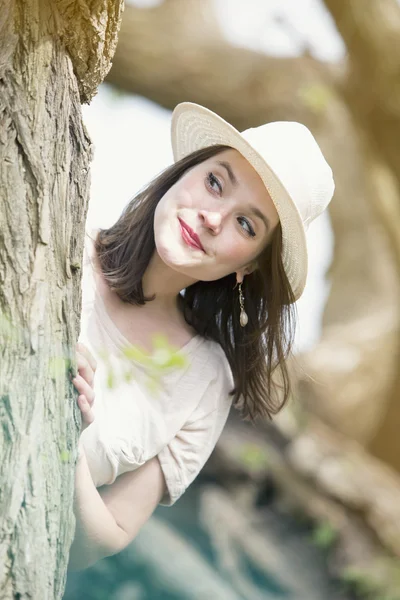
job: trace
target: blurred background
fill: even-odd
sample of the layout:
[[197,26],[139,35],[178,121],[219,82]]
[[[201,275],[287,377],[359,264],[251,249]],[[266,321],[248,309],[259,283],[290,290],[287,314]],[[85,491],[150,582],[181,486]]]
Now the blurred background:
[[170,122],[172,107],[184,100],[206,105],[241,130],[274,120],[299,120],[311,128],[335,174],[336,192],[329,211],[309,228],[309,276],[306,289],[298,304],[298,327],[295,350],[290,366],[294,385],[291,403],[273,421],[251,426],[232,413],[215,451],[200,476],[173,508],[160,507],[129,548],[84,572],[69,575],[64,599],[165,600],[351,599],[395,600],[400,598],[400,436],[399,309],[400,249],[400,5],[398,0],[160,0],[139,0],[126,3],[117,50],[109,76],[90,106],[84,107],[84,119],[95,148],[88,227],[110,227],[131,197],[154,176],[171,163]]

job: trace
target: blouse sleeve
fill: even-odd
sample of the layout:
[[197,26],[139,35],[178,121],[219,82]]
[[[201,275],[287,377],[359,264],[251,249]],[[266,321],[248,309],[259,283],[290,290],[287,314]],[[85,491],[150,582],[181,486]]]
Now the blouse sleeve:
[[228,417],[232,401],[232,397],[229,393],[233,386],[231,378],[219,368],[217,377],[210,383],[202,400],[183,427],[163,450],[157,455],[165,478],[167,490],[160,503],[161,505],[170,506],[174,504],[196,477],[210,456],[219,438]]

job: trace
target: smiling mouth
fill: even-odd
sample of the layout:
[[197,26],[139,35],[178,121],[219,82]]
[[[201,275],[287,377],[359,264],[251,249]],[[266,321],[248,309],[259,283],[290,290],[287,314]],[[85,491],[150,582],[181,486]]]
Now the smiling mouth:
[[182,220],[178,217],[179,222],[181,227],[181,231],[182,237],[186,244],[201,251],[205,253],[205,251],[201,243],[200,239],[194,231]]

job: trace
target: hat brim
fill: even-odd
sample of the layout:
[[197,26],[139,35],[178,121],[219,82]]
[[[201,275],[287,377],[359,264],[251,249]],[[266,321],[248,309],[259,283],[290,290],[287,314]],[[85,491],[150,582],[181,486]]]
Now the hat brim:
[[282,226],[282,260],[284,268],[296,300],[300,297],[304,289],[307,277],[308,263],[307,243],[303,223],[297,208],[286,189],[272,169],[262,157],[245,139],[238,130],[215,113],[208,109],[199,105],[185,102],[178,105],[173,112],[171,128],[171,137],[174,160],[177,161],[197,150],[207,147],[221,144],[232,147],[242,154],[256,171],[261,178],[276,208]]

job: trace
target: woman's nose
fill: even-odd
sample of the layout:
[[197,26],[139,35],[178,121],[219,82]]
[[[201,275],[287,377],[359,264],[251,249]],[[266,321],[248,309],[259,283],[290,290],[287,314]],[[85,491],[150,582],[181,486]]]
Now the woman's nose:
[[213,231],[214,234],[219,233],[221,228],[222,218],[221,214],[218,212],[213,212],[205,210],[200,210],[199,212],[201,220],[203,221],[204,226]]

